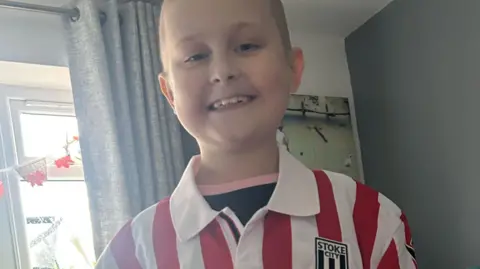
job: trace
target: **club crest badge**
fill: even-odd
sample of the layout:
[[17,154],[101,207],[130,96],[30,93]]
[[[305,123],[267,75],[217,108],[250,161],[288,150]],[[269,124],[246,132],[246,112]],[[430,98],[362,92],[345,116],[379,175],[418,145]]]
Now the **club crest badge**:
[[315,240],[316,256],[316,269],[348,269],[348,245],[343,243],[317,237]]

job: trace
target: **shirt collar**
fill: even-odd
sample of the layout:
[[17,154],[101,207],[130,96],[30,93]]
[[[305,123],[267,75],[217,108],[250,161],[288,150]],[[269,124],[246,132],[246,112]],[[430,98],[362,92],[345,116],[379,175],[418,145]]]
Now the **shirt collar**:
[[287,151],[283,148],[280,148],[279,175],[277,185],[267,205],[269,210],[288,215],[302,217],[310,216],[318,214],[320,211],[320,205],[318,193],[317,182],[313,172],[305,166]]
[[[287,215],[303,217],[315,215],[320,212],[320,205],[316,180],[313,172],[297,160],[284,149],[280,149],[279,174],[277,185],[266,207],[270,210]],[[213,210],[200,193],[195,182],[195,165],[199,160],[199,156],[195,156],[190,161],[178,185],[170,198],[170,208],[173,224],[180,241],[186,241],[198,234],[211,222],[215,219],[219,212]]]

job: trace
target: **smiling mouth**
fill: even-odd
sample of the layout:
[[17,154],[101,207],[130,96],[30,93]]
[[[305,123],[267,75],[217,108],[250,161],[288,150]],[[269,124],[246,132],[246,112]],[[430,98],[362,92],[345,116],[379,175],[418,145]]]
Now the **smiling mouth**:
[[238,106],[247,104],[254,100],[256,96],[248,95],[237,95],[239,96],[235,96],[218,100],[208,106],[208,110],[213,111],[218,111],[230,108],[238,107]]

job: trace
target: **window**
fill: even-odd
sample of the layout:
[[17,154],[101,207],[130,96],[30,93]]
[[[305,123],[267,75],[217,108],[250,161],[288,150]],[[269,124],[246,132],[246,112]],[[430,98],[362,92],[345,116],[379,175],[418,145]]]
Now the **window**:
[[[25,158],[42,156],[46,154],[50,154],[52,150],[58,151],[62,149],[66,138],[71,137],[78,134],[77,122],[75,116],[37,114],[25,112],[20,114],[20,121],[22,133],[21,134],[22,138],[23,154]],[[52,152],[61,154],[61,152]]]
[[[81,162],[77,163],[69,168],[58,168],[53,164],[48,164],[48,178],[42,187],[33,187],[26,181],[20,182],[20,190],[23,212],[27,223],[26,230],[28,242],[31,266],[35,268],[91,268],[94,260],[93,242],[87,192]],[[60,157],[65,154],[64,146],[67,140],[79,134],[72,104],[27,101],[23,100],[10,100],[11,114],[17,160],[20,164],[40,157],[49,156]],[[70,151],[81,150],[78,148],[70,148]]]

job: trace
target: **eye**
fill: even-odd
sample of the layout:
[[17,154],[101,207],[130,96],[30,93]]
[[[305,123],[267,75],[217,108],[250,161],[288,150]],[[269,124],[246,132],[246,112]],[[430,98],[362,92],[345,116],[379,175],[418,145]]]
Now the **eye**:
[[208,54],[204,53],[203,54],[199,53],[201,54],[196,54],[189,57],[184,61],[186,63],[190,62],[194,62],[202,60],[208,57]]
[[239,52],[249,52],[254,51],[260,48],[260,46],[255,44],[247,43],[245,44],[241,44],[236,50]]

